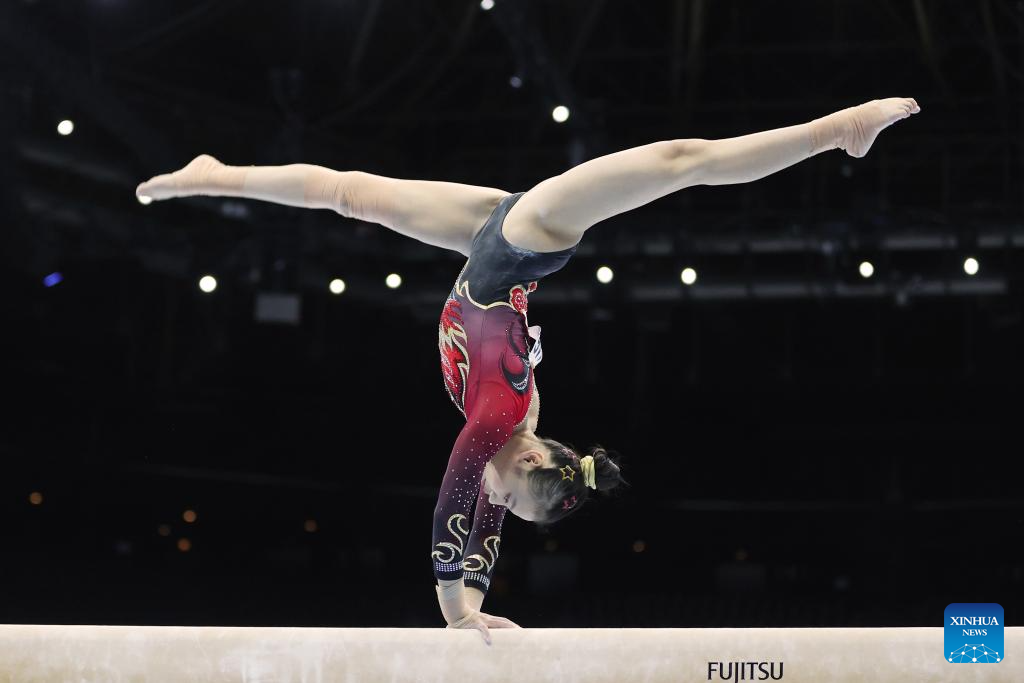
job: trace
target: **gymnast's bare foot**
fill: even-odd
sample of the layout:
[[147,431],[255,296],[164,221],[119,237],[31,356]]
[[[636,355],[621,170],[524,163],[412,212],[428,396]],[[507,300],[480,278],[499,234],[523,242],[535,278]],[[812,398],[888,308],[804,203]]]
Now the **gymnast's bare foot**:
[[223,172],[227,167],[214,157],[203,153],[195,158],[183,168],[168,174],[158,175],[139,185],[136,190],[136,196],[147,196],[154,200],[161,200],[170,198],[197,195],[220,195],[231,185],[238,184],[234,176]]
[[822,150],[840,148],[857,159],[865,156],[881,130],[900,120],[922,111],[914,98],[889,98],[872,101],[836,112],[812,122],[812,140],[815,153]]

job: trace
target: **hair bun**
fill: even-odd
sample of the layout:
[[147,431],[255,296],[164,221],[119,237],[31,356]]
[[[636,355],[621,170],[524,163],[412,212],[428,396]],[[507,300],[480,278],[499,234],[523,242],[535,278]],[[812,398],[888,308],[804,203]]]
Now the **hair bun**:
[[630,485],[621,476],[621,469],[617,463],[609,457],[608,452],[603,448],[599,446],[595,446],[592,450],[591,455],[594,459],[595,471],[595,482],[598,490],[603,491],[607,491],[617,487],[621,484]]

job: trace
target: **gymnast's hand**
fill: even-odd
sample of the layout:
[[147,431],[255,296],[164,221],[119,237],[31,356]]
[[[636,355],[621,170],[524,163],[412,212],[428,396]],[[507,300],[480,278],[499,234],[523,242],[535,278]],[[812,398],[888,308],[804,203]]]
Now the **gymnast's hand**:
[[452,622],[445,628],[460,629],[476,629],[480,630],[486,644],[490,645],[492,643],[489,631],[490,628],[522,628],[507,618],[490,615],[467,607],[465,615],[456,621]]

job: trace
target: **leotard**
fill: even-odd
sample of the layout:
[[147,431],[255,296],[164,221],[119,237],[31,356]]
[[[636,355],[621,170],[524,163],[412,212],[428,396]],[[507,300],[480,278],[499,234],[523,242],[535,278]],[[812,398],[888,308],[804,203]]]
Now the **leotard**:
[[[465,584],[486,593],[499,552],[501,527],[507,507],[490,503],[482,482],[485,465],[504,445],[527,415],[534,388],[533,368],[540,360],[540,328],[527,325],[528,294],[536,289],[539,279],[564,267],[579,245],[557,252],[536,252],[511,245],[500,231],[506,214],[525,192],[504,196],[473,240],[470,253],[446,301],[440,317],[438,344],[445,389],[454,404],[466,419],[451,452],[434,513],[431,556],[436,580],[463,579]],[[468,525],[475,501],[475,514]]]

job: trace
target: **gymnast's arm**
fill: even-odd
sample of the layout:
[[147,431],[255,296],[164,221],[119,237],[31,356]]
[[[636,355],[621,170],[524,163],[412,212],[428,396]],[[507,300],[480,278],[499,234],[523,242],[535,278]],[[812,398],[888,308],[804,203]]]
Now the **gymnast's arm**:
[[481,483],[477,497],[474,517],[464,562],[464,579],[466,603],[474,609],[479,610],[490,584],[499,554],[501,528],[507,510],[505,506],[490,503],[489,497]]
[[485,592],[476,587],[466,586],[464,589],[464,596],[465,604],[476,611],[480,611],[485,597]]
[[[491,398],[485,390],[477,401],[454,445],[442,483],[434,513],[432,548],[431,556],[442,610],[451,624],[450,612],[465,615],[469,606],[466,582],[481,594],[486,590],[497,555],[498,539],[505,509],[489,504],[482,488],[483,471],[487,463],[511,437],[514,425],[509,411],[491,410]],[[471,534],[468,524],[475,501],[477,505],[473,525],[475,533]],[[483,597],[472,594],[475,604],[482,603]]]
[[[439,581],[439,597],[443,613],[449,623],[458,619],[449,619],[449,613],[457,611],[461,604],[479,612],[489,587],[499,553],[501,527],[507,510],[505,506],[491,504],[481,481],[477,498],[473,523],[471,529],[463,566],[464,571],[462,580]],[[461,589],[462,600],[457,597]]]
[[[466,604],[479,611],[489,587],[499,553],[501,525],[508,509],[504,506],[491,504],[482,485],[477,500],[475,516],[468,547],[464,578]],[[532,432],[537,429],[539,417],[539,388],[534,377],[533,394],[526,417],[528,427]]]

